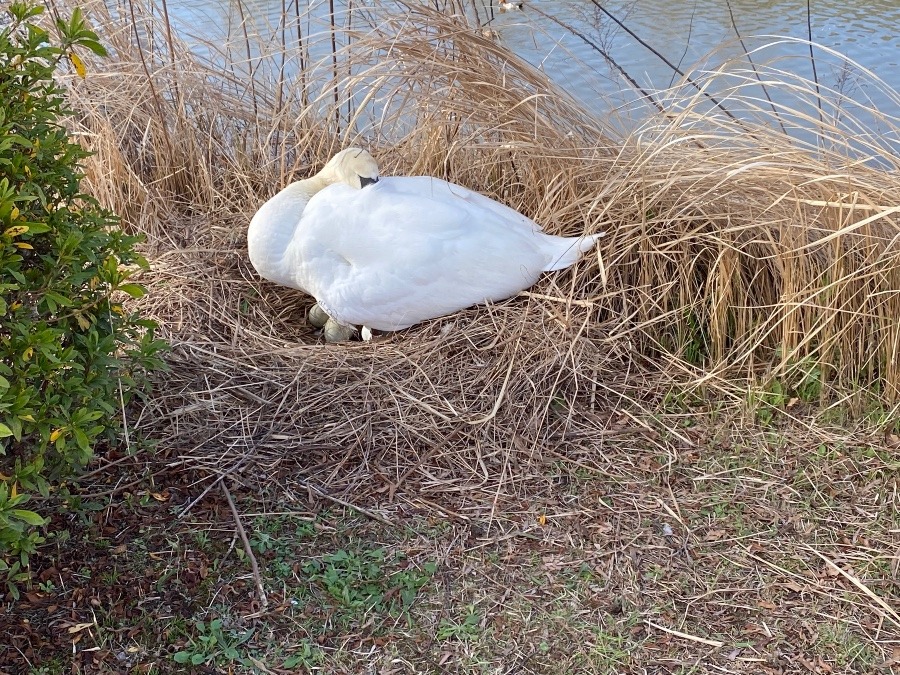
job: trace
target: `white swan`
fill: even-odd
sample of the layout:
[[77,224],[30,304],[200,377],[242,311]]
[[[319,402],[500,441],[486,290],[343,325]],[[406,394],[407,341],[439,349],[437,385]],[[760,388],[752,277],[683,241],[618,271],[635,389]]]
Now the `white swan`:
[[463,187],[433,177],[379,177],[377,164],[368,152],[353,147],[337,154],[315,176],[291,184],[264,204],[251,220],[248,232],[249,258],[263,278],[306,292],[315,298],[318,306],[310,314],[311,322],[324,325],[327,341],[348,340],[357,325],[392,332],[484,302],[508,298],[534,284],[542,272],[564,269],[575,263],[603,234],[566,238],[545,234],[537,224],[506,206]]

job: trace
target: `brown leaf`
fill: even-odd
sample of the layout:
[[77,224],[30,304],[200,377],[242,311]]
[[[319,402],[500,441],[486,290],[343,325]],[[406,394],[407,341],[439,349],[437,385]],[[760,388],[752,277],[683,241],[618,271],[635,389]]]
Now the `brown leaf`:
[[51,578],[56,578],[59,573],[56,567],[51,567],[42,571],[39,576],[40,581],[44,582]]
[[799,662],[811,672],[815,673],[817,672],[816,668],[814,664],[807,660],[802,656],[798,656],[797,659]]
[[825,563],[822,567],[819,573],[820,577],[834,577],[841,576],[841,573],[837,566],[833,564],[829,564]]
[[881,669],[893,669],[894,666],[900,666],[900,646],[893,646],[891,657],[880,666]]

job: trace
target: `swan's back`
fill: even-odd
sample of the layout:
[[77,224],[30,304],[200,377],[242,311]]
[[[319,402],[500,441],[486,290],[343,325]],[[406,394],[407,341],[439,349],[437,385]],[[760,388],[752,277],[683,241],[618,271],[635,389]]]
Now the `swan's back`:
[[382,330],[396,330],[486,301],[505,299],[532,285],[543,271],[567,267],[593,244],[593,238],[565,238],[548,235],[534,222],[510,208],[463,187],[430,177],[389,177],[359,190],[339,183],[323,189],[307,203],[281,265],[286,278],[276,280],[309,292],[336,321],[346,324],[363,325]]

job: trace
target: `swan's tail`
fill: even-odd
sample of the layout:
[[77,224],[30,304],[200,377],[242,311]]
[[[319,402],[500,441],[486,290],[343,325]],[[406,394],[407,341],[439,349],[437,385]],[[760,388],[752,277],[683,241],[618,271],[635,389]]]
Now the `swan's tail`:
[[605,231],[600,233],[578,237],[563,237],[549,236],[554,241],[548,242],[552,248],[553,257],[549,265],[545,267],[543,271],[553,271],[565,269],[577,262],[583,254],[594,248],[595,241],[605,235]]

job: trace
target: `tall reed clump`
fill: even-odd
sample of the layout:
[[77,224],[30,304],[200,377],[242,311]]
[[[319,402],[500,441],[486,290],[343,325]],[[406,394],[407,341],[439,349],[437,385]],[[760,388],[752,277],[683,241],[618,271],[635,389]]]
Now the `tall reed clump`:
[[[898,226],[897,119],[876,110],[849,110],[839,94],[773,67],[694,74],[696,82],[739,115],[726,114],[690,86],[659,96],[661,110],[624,137],[480,30],[452,3],[437,9],[403,1],[322,19],[287,14],[273,27],[247,12],[238,43],[201,45],[205,58],[185,48],[150,7],[131,1],[121,15],[104,18],[116,59],[71,89],[86,143],[95,153],[89,175],[94,194],[148,236],[157,270],[143,279],[157,292],[143,306],[162,323],[176,344],[177,373],[159,407],[156,425],[204,443],[212,419],[219,439],[283,447],[370,447],[378,440],[393,448],[443,447],[449,437],[470,445],[521,442],[539,445],[595,426],[608,406],[652,400],[674,385],[745,403],[748,388],[759,391],[763,402],[871,400],[892,406],[900,399]],[[570,273],[551,276],[519,298],[416,327],[378,346],[316,346],[299,307],[310,299],[261,282],[247,265],[243,229],[257,206],[292,177],[316,171],[339,147],[367,145],[380,160],[384,173],[425,173],[453,180],[501,200],[561,235],[607,230],[601,249]],[[779,104],[756,103],[760,76],[780,91]],[[858,132],[862,113],[875,117],[885,140]],[[364,418],[364,430],[342,422]],[[269,29],[276,39],[255,37]]]

